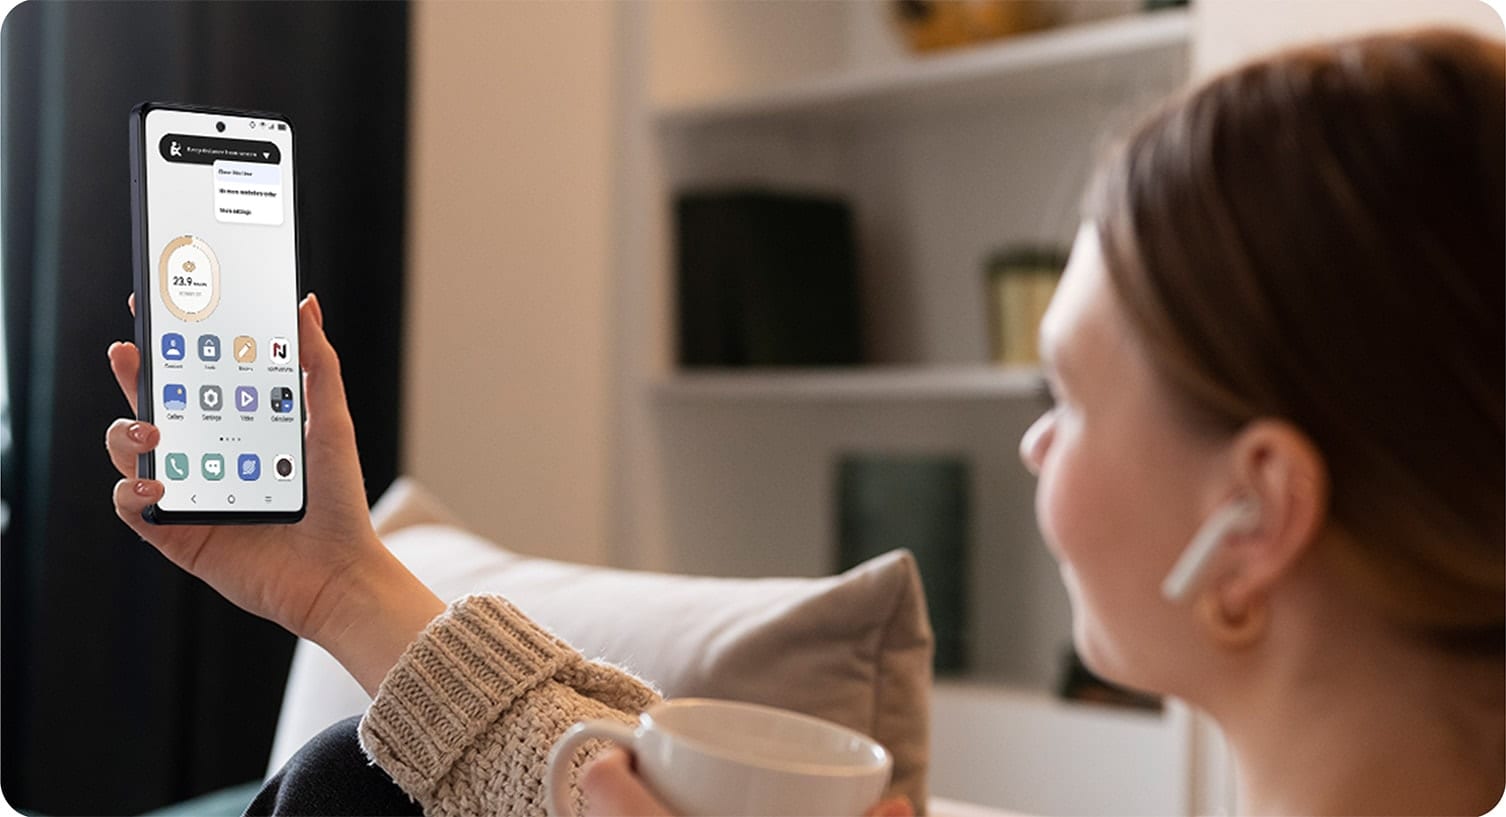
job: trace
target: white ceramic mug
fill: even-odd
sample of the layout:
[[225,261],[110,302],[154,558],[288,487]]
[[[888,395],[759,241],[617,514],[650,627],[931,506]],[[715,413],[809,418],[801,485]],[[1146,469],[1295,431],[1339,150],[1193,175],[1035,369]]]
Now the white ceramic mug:
[[615,742],[634,752],[637,774],[672,812],[689,817],[758,817],[824,815],[831,817],[856,817],[876,805],[888,784],[893,760],[885,748],[865,735],[821,719],[776,708],[737,702],[703,699],[680,699],[659,703],[642,714],[635,729],[607,719],[577,724],[562,736],[550,752],[546,782],[550,817],[574,817],[571,783],[571,761],[582,744],[595,738]]

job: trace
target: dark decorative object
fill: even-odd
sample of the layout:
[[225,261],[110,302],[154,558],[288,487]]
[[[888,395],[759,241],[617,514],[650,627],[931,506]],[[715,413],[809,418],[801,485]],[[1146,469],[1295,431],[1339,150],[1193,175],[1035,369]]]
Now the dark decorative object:
[[855,252],[850,207],[836,198],[754,191],[684,193],[677,201],[679,359],[682,366],[799,366],[850,365],[862,362]]
[[1156,696],[1129,689],[1104,680],[1087,668],[1074,648],[1069,648],[1064,654],[1063,674],[1059,690],[1060,697],[1069,700],[1097,703],[1160,712],[1163,708],[1162,700]]
[[838,467],[839,541],[839,568],[846,569],[877,555],[902,547],[912,551],[918,563],[936,643],[934,665],[935,671],[953,673],[965,669],[967,592],[965,578],[969,524],[969,465],[954,456],[898,455],[851,455],[841,458]]

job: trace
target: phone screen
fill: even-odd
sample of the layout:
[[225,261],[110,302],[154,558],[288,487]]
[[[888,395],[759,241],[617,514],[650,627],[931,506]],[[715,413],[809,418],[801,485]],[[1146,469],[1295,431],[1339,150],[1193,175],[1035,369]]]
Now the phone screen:
[[303,400],[297,326],[298,283],[292,125],[274,116],[147,106],[133,118],[137,191],[137,309],[146,308],[136,327],[143,365],[138,414],[160,427],[160,443],[145,465],[166,490],[150,518],[167,521],[271,521],[300,517],[304,506]]

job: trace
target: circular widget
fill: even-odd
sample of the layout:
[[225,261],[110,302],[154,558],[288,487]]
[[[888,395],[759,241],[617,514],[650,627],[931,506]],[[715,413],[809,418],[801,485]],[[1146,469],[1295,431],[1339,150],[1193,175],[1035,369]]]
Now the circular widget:
[[213,313],[219,302],[221,292],[219,263],[211,247],[201,239],[188,234],[172,240],[164,248],[159,259],[159,288],[162,299],[169,312],[179,319],[190,322],[201,321]]

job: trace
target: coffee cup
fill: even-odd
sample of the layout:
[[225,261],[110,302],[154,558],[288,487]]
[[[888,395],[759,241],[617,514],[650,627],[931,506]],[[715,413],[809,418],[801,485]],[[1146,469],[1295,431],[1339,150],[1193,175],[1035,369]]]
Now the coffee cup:
[[571,772],[575,752],[589,740],[615,742],[634,753],[637,774],[672,812],[687,817],[801,817],[818,815],[856,817],[876,805],[889,782],[893,758],[880,744],[865,735],[832,722],[778,708],[738,702],[689,698],[661,702],[641,714],[636,727],[605,719],[576,724],[557,741],[549,756],[546,782],[550,817],[574,817]]

